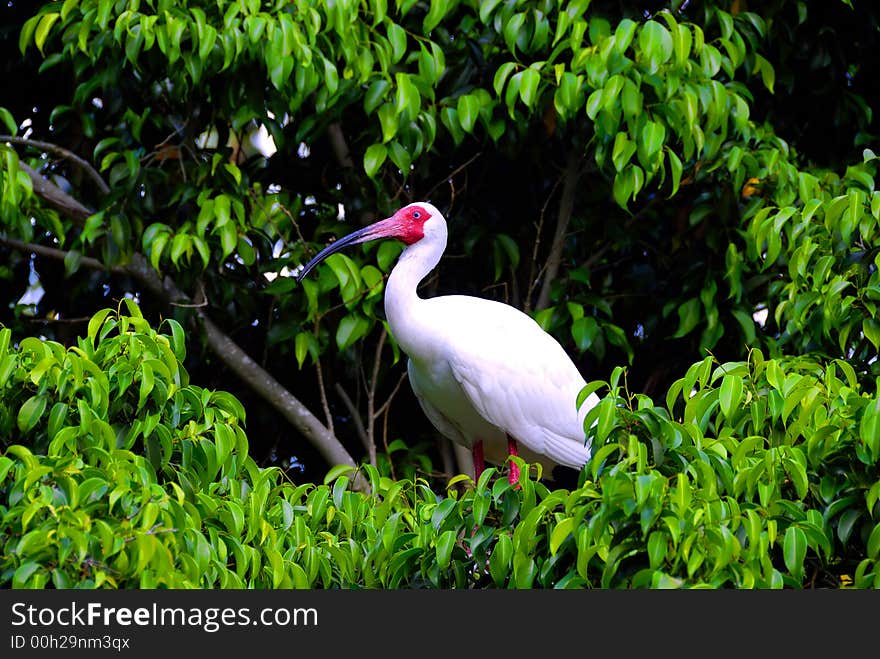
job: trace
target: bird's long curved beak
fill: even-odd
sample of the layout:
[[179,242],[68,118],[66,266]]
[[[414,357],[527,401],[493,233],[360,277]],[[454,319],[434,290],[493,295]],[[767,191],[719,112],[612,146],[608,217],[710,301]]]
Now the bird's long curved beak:
[[331,255],[351,245],[362,243],[381,238],[394,236],[400,227],[394,216],[367,226],[338,239],[323,249],[308,262],[296,276],[298,282],[302,280],[312,269]]

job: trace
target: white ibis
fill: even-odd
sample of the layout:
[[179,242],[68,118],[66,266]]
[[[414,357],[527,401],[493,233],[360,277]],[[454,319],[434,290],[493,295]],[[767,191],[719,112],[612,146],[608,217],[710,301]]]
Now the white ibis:
[[[401,208],[394,215],[336,240],[317,254],[296,277],[300,280],[323,259],[347,246],[384,238],[396,238],[407,244],[387,281],[384,300],[387,320],[392,335],[409,358],[408,369],[410,383],[427,417],[441,434],[473,451],[475,475],[478,479],[486,461],[500,465],[511,455],[520,455],[528,463],[541,463],[548,476],[556,464],[578,469],[590,458],[591,448],[585,441],[583,418],[600,400],[592,393],[578,409],[576,400],[586,382],[560,344],[529,316],[507,304],[469,296],[453,295],[423,299],[417,293],[418,284],[438,264],[447,244],[447,224],[441,213],[432,205],[421,201]],[[512,485],[519,481],[518,467],[512,462],[508,476]]]

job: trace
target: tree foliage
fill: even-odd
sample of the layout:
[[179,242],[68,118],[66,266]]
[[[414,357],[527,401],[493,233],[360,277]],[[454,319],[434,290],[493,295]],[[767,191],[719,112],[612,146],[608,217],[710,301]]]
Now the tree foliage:
[[4,435],[16,439],[0,459],[3,552],[0,580],[15,587],[346,587],[762,587],[843,586],[880,587],[880,525],[871,518],[880,494],[876,465],[880,456],[880,400],[859,396],[853,368],[840,360],[822,370],[805,360],[765,360],[756,349],[746,362],[717,364],[708,356],[668,390],[665,406],[621,389],[616,371],[601,406],[621,403],[621,421],[598,424],[597,437],[604,440],[574,490],[551,489],[525,475],[517,490],[491,468],[461,494],[453,486],[469,477],[451,479],[445,496],[438,496],[425,479],[392,480],[366,464],[372,495],[350,491],[350,467],[331,469],[323,484],[294,484],[276,466],[260,470],[249,455],[242,407],[232,395],[191,386],[179,361],[183,354],[180,329],[171,321],[172,335],[156,333],[129,302],[133,317],[103,310],[90,321],[88,334],[73,347],[28,338],[15,350],[3,329],[0,369],[8,378],[0,399]]
[[[746,586],[877,585],[878,347],[880,193],[876,189],[874,62],[863,55],[877,47],[877,12],[864,2],[654,3],[628,8],[604,0],[429,1],[69,0],[31,5],[8,3],[0,27],[4,73],[45,82],[9,90],[0,117],[0,247],[8,263],[0,271],[14,295],[3,310],[5,365],[0,365],[8,541],[4,576],[16,585],[77,584],[154,585],[248,585]],[[328,239],[417,199],[429,199],[446,212],[452,229],[448,256],[426,286],[428,294],[456,291],[502,299],[528,311],[569,350],[589,380],[607,377],[606,397],[587,420],[597,455],[568,490],[531,482],[518,493],[485,479],[465,492],[445,487],[460,468],[412,403],[398,349],[384,324],[381,290],[401,246],[390,242],[335,256],[299,286],[290,275]],[[73,529],[101,519],[120,540],[112,543],[51,532],[59,517],[26,510],[64,499]],[[137,486],[113,499],[116,483],[117,466]],[[327,468],[339,464],[353,471],[318,486]],[[77,575],[69,570],[87,554],[97,567]],[[16,548],[34,519],[44,532]],[[102,311],[122,299],[129,316]],[[267,493],[257,506],[248,493],[259,486]],[[131,522],[151,502],[146,526]]]

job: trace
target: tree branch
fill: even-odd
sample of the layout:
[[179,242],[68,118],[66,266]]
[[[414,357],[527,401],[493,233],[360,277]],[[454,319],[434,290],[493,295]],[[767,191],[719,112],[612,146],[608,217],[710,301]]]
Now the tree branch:
[[352,416],[356,431],[363,444],[365,449],[369,451],[369,440],[360,413],[348,394],[339,382],[334,382],[334,388],[348,411]]
[[387,337],[387,329],[383,326],[374,354],[374,359],[372,372],[367,394],[367,435],[368,443],[367,448],[371,464],[374,466],[377,464],[376,453],[375,430],[375,421],[378,415],[375,411],[376,399],[376,391],[381,361],[381,356]]
[[38,140],[33,140],[28,138],[5,135],[0,135],[0,142],[6,142],[12,144],[26,146],[52,153],[60,157],[73,162],[86,172],[87,175],[94,181],[101,193],[109,195],[110,189],[108,185],[97,171],[90,163],[71,151],[55,144]]
[[[8,237],[4,235],[0,235],[0,243],[20,252],[27,253],[31,253],[54,259],[63,260],[68,252],[63,250],[33,243],[29,243],[13,238]],[[119,274],[126,274],[125,268],[119,266],[115,266],[108,268],[99,260],[89,257],[82,256],[79,262],[80,265],[93,270],[105,270]]]
[[375,412],[375,418],[377,418],[383,414],[387,413],[394,398],[398,392],[401,386],[408,376],[408,371],[404,369],[395,386],[383,404]]
[[327,126],[328,136],[335,156],[338,163],[341,167],[349,169],[354,167],[354,163],[350,155],[349,149],[342,130],[340,122],[332,122]]
[[475,154],[465,162],[458,166],[441,180],[434,184],[423,196],[426,199],[430,198],[430,195],[441,185],[445,182],[450,181],[474,162],[482,155],[482,151]]
[[84,222],[94,211],[84,205],[47,179],[25,163],[19,161],[19,167],[28,174],[32,181],[34,192],[64,215],[69,217],[80,223]]
[[524,301],[524,310],[527,314],[531,311],[532,307],[533,292],[546,267],[546,262],[539,270],[537,266],[539,250],[545,221],[547,208],[557,189],[562,179],[558,177],[545,201],[540,213],[538,222],[536,223],[535,240],[530,261],[528,285]]
[[[208,343],[217,356],[250,387],[279,412],[316,448],[329,465],[345,464],[357,468],[356,463],[341,443],[307,408],[270,374],[252,359],[200,310],[198,314],[204,328]],[[355,488],[364,491],[368,488],[366,481],[359,473],[353,481]]]
[[535,311],[541,311],[549,306],[551,287],[556,278],[561,264],[565,239],[568,227],[572,214],[577,184],[580,174],[581,154],[574,149],[569,156],[564,175],[563,191],[561,196],[554,236],[547,262],[541,289],[535,307]]
[[327,397],[326,391],[320,359],[315,360],[316,373],[322,407],[325,415],[327,429],[331,434],[335,435],[335,430],[333,425],[332,414]]

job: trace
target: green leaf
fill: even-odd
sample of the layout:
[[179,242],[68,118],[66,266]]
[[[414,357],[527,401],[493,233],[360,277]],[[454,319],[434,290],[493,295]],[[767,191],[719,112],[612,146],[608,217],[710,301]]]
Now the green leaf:
[[150,262],[154,269],[158,271],[160,270],[160,260],[163,252],[172,235],[170,232],[164,232],[156,235],[156,236],[150,243],[149,248]]
[[331,96],[335,94],[339,86],[339,75],[338,70],[335,64],[327,59],[323,59],[323,67],[324,79],[323,77],[324,87]]
[[411,167],[411,158],[410,154],[403,145],[396,140],[392,140],[389,145],[389,156],[392,161],[398,168],[403,176],[405,177],[410,173]]
[[457,104],[457,116],[463,130],[469,133],[472,132],[476,121],[479,116],[481,105],[478,99],[474,96],[470,94],[466,94],[459,97]]
[[861,518],[860,510],[850,509],[842,513],[837,523],[837,536],[844,545],[848,543],[851,534],[856,524]]
[[504,95],[504,102],[512,119],[515,117],[515,108],[517,100],[520,96],[520,89],[524,72],[520,71],[511,76]]
[[795,487],[798,498],[802,500],[808,494],[809,480],[804,465],[796,460],[787,457],[784,461],[786,471]]
[[423,42],[420,46],[418,58],[419,76],[423,82],[433,84],[437,82],[445,69],[445,57],[442,52],[434,43],[431,43],[431,51],[429,51]]
[[171,330],[171,348],[178,360],[183,361],[186,356],[186,337],[183,328],[179,322],[172,318],[167,318],[162,322],[167,324]]
[[514,557],[513,563],[515,584],[518,589],[527,589],[532,588],[538,571],[536,563],[532,556],[522,551],[516,551]]
[[672,37],[668,30],[661,24],[652,20],[648,20],[642,27],[639,37],[639,48],[646,55],[650,65],[649,71],[654,72],[661,65],[668,61],[673,52],[673,42]]
[[60,402],[56,402],[50,411],[48,420],[47,433],[50,440],[54,438],[63,427],[66,420],[67,414],[69,407],[66,403]]
[[420,103],[420,95],[410,75],[403,73],[397,73],[395,77],[396,83],[395,109],[398,114],[414,118],[417,116]]
[[395,23],[391,22],[387,29],[387,35],[392,47],[392,62],[397,63],[403,57],[406,52],[407,46],[407,38],[406,31],[400,26]]
[[875,461],[880,458],[880,397],[876,397],[865,406],[862,418],[859,425],[859,434],[861,439],[869,449],[871,455]]
[[95,313],[88,323],[87,330],[87,335],[92,341],[92,346],[96,347],[100,329],[109,314],[113,313],[113,309],[105,308]]
[[54,23],[60,18],[60,14],[56,12],[52,12],[43,15],[40,19],[35,31],[35,36],[34,41],[41,54],[43,53],[43,47],[48,37],[50,31]]
[[670,172],[672,179],[672,186],[669,198],[673,197],[677,193],[679,188],[683,170],[683,166],[681,161],[673,150],[669,149],[667,152],[667,157],[669,162]]
[[755,52],[755,66],[753,71],[760,71],[761,76],[763,83],[768,90],[772,93],[774,92],[775,76],[775,70],[771,63],[766,58]]
[[141,382],[139,390],[138,411],[142,408],[152,390],[153,390],[155,383],[153,370],[149,363],[145,363],[141,365]]
[[862,321],[862,330],[865,336],[876,349],[880,348],[880,321],[873,318],[867,318]]
[[582,388],[578,394],[576,401],[577,407],[579,409],[583,406],[585,402],[590,395],[603,388],[607,387],[607,383],[598,380],[589,382]]
[[720,403],[721,411],[727,419],[731,419],[732,415],[738,410],[742,399],[743,391],[743,381],[741,376],[729,374],[724,376],[720,389]]
[[363,105],[364,109],[367,114],[372,114],[379,105],[384,102],[387,94],[391,87],[391,83],[388,80],[380,79],[373,82],[365,92]]
[[571,535],[574,522],[573,518],[569,517],[560,521],[554,528],[551,534],[549,545],[551,556],[555,556],[559,548],[564,540]]
[[457,146],[464,138],[464,134],[458,116],[457,108],[446,107],[441,110],[441,121],[447,129],[452,137]]
[[500,4],[501,0],[482,0],[479,4],[479,12],[480,20],[485,24],[487,24],[496,7]]
[[34,562],[27,562],[19,566],[12,575],[12,587],[14,588],[21,589],[27,587],[28,582],[33,574],[42,568],[41,564]]
[[628,165],[632,156],[636,151],[636,146],[628,137],[627,133],[623,132],[618,132],[615,139],[612,151],[612,161],[617,171],[622,172],[624,168]]
[[493,87],[498,97],[501,97],[504,86],[508,78],[515,69],[517,65],[513,62],[506,62],[498,67],[493,80]]
[[15,463],[9,458],[5,456],[0,456],[0,483],[2,483],[6,477],[6,476]]
[[495,244],[499,245],[505,254],[510,264],[511,270],[515,271],[518,267],[520,259],[519,247],[512,237],[506,234],[500,233],[495,236]]
[[665,143],[666,131],[665,126],[659,122],[647,121],[638,136],[638,144],[639,160],[646,169],[650,169]]
[[806,555],[807,545],[807,541],[806,536],[803,530],[795,526],[789,526],[785,534],[783,542],[783,556],[786,567],[792,574],[795,578],[800,579],[803,577],[803,563]]
[[323,484],[326,485],[336,480],[341,476],[350,474],[356,471],[356,467],[350,465],[340,464],[342,465],[337,465],[328,470],[323,480]]
[[622,208],[626,209],[628,201],[633,195],[633,182],[631,177],[624,172],[619,172],[614,179],[612,191],[615,202]]
[[874,527],[868,538],[866,546],[867,552],[867,557],[874,559],[876,561],[880,561],[880,522],[874,526]]
[[[225,224],[216,226],[212,233],[219,233],[221,245],[222,255],[224,259],[234,252],[238,243],[239,235],[236,227],[234,223],[230,222]],[[194,244],[193,237],[189,235],[178,234],[172,242],[172,248],[170,254],[172,262],[176,263],[180,256],[185,253],[188,259]],[[186,237],[177,246],[177,239],[182,236]]]
[[206,61],[210,54],[216,41],[217,36],[217,32],[215,28],[209,25],[205,25],[202,34],[199,35],[199,41],[198,56],[203,62]]
[[746,344],[750,345],[754,343],[756,335],[755,326],[755,322],[752,316],[745,312],[740,310],[732,310],[732,314],[736,319],[740,325],[743,331]]
[[595,340],[601,333],[601,329],[597,321],[592,316],[584,316],[574,321],[571,326],[571,333],[580,351],[585,351],[589,349]]
[[302,368],[306,357],[313,342],[312,335],[308,333],[302,332],[297,334],[295,340],[295,354],[299,368]]
[[382,136],[383,142],[388,142],[396,135],[399,126],[398,115],[392,102],[385,102],[379,109],[378,116],[382,132]]
[[558,88],[554,98],[554,102],[557,112],[563,117],[573,115],[575,111],[580,109],[581,104],[583,103],[582,84],[581,78],[566,70],[562,75],[558,83]]
[[510,565],[513,554],[513,541],[509,535],[503,533],[499,535],[489,560],[489,564],[490,574],[496,586],[501,587],[505,585],[510,571]]
[[65,268],[65,276],[69,277],[78,271],[81,263],[82,253],[75,249],[71,249],[66,253],[63,261]]
[[602,107],[603,89],[597,89],[591,93],[586,102],[586,113],[591,120],[595,121]]
[[45,410],[47,405],[47,397],[44,395],[34,395],[27,400],[18,411],[17,422],[19,428],[22,433],[26,433],[36,426]]
[[678,306],[679,326],[672,338],[680,338],[690,333],[696,326],[700,319],[700,300],[697,298],[692,298]]
[[442,569],[447,568],[450,562],[451,556],[456,540],[456,533],[452,530],[446,530],[437,540],[435,545],[437,565]]
[[[177,266],[180,259],[186,253],[190,252],[192,247],[192,242],[189,235],[184,233],[177,233],[172,240],[169,256],[173,264]],[[215,228],[215,232],[219,231],[222,232],[232,225],[227,224],[220,227]],[[221,236],[221,243],[223,241]]]
[[515,13],[504,25],[502,31],[503,37],[507,46],[511,53],[515,53],[516,45],[517,40],[522,30],[526,17],[526,13]]
[[605,398],[597,405],[598,411],[598,423],[596,432],[596,436],[599,442],[603,442],[614,428],[616,424],[616,418],[614,403],[613,399],[609,398]]
[[342,351],[346,349],[359,339],[365,335],[369,328],[369,321],[362,316],[350,314],[346,316],[341,320],[336,333],[336,342],[339,350]]
[[384,144],[378,143],[368,147],[364,155],[364,169],[366,173],[370,178],[374,178],[380,167],[385,161],[387,157],[387,149]]
[[19,40],[18,44],[20,52],[24,55],[31,40],[37,24],[41,18],[41,14],[37,14],[25,21],[19,34]]
[[615,47],[618,52],[623,53],[628,48],[632,41],[637,25],[635,21],[625,18],[617,26],[614,33]]
[[524,104],[530,109],[532,109],[537,98],[537,90],[540,79],[540,73],[536,70],[532,68],[527,68],[522,73],[519,90],[520,97]]
[[439,24],[450,8],[450,4],[449,0],[430,0],[430,7],[428,12],[423,21],[423,33],[427,35]]
[[4,107],[0,107],[0,122],[7,127],[7,131],[10,135],[14,135],[17,133],[18,127],[14,119],[12,114]]
[[666,532],[662,531],[654,531],[649,535],[647,546],[649,562],[652,569],[659,569],[666,557],[668,542],[668,536]]
[[627,78],[624,82],[621,92],[620,99],[621,107],[626,117],[636,118],[642,113],[643,103],[643,95],[639,89],[633,81]]
[[690,56],[693,39],[691,29],[686,25],[679,24],[675,26],[670,26],[673,43],[673,48],[677,64],[683,64]]
[[386,241],[381,243],[377,252],[377,264],[382,271],[387,272],[390,270],[392,264],[400,254],[403,248],[402,242],[396,241]]
[[[484,522],[490,508],[491,501],[487,492],[485,495],[477,494],[473,500],[473,508],[474,520],[477,525],[482,525]],[[464,475],[464,478],[469,478],[468,476]],[[450,480],[450,485],[453,483]]]

